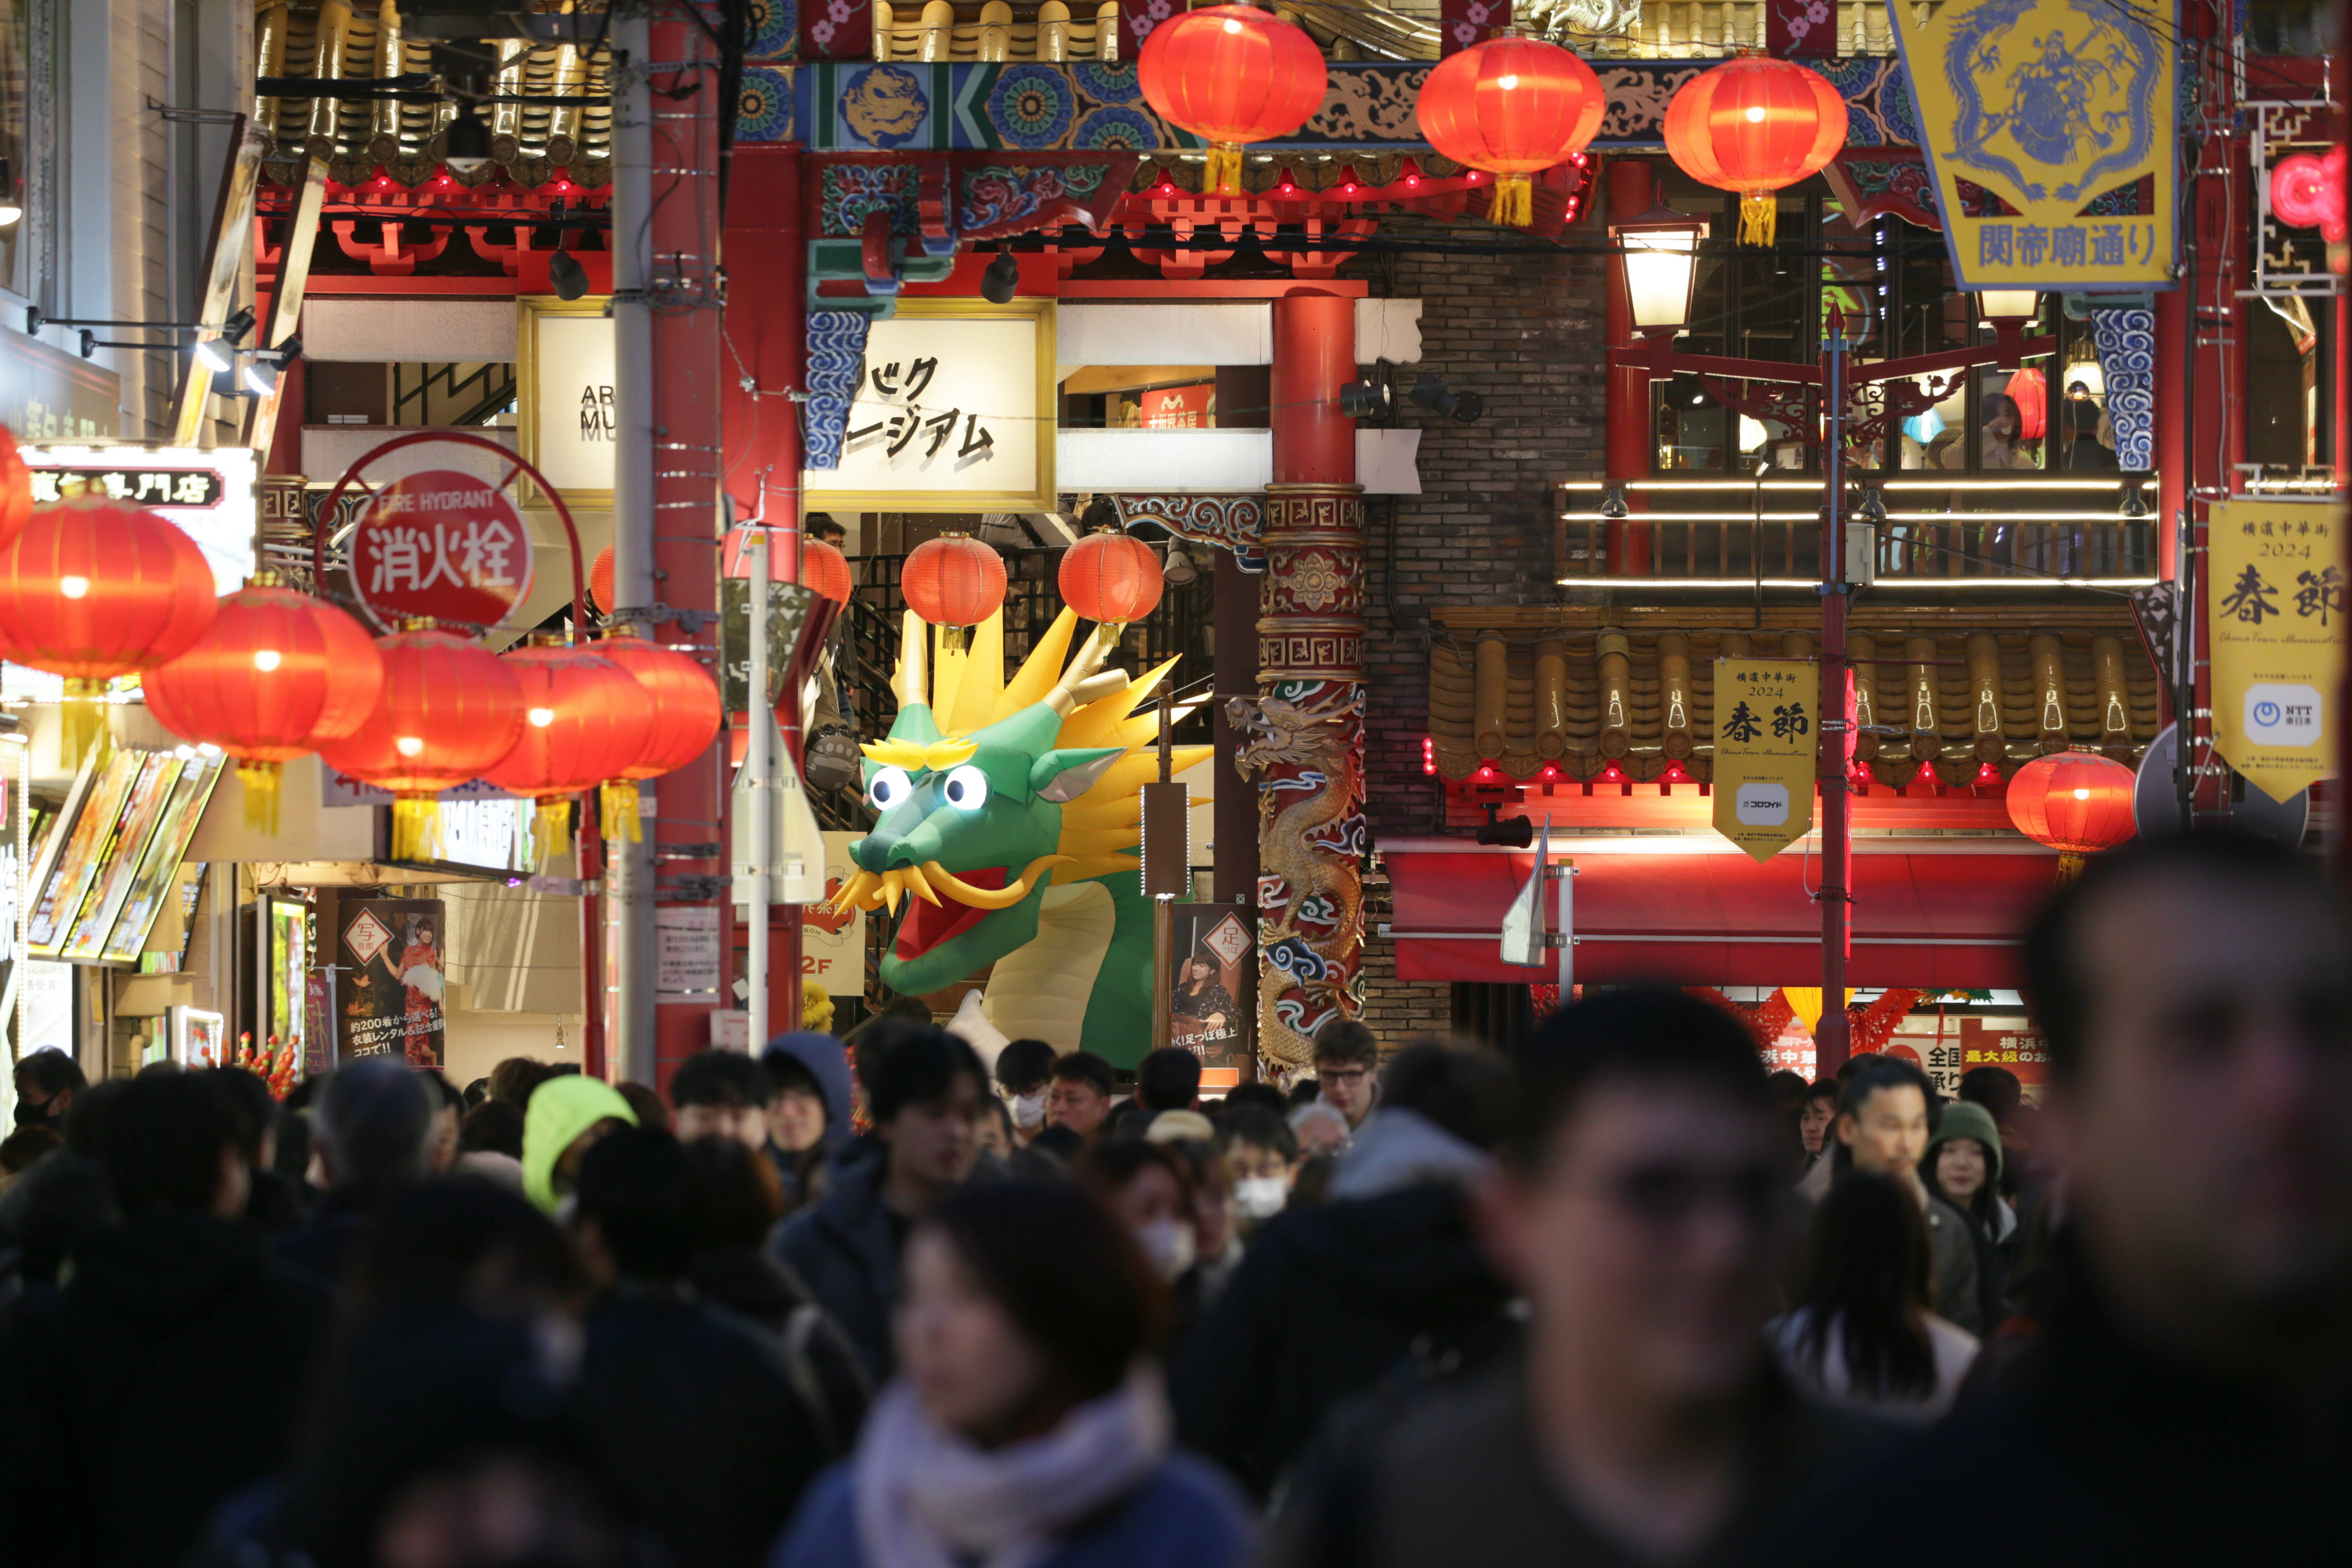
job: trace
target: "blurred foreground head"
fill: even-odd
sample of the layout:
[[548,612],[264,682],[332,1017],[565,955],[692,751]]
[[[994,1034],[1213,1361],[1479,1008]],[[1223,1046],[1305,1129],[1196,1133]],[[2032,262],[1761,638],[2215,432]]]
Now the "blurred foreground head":
[[2217,832],[2139,842],[2094,860],[2081,879],[2054,897],[2028,931],[2022,956],[2032,1003],[2049,1041],[2052,1081],[2043,1099],[2042,1142],[2064,1171],[2085,1258],[2111,1310],[2158,1348],[2209,1363],[2256,1365],[2284,1343],[2342,1336],[2352,1272],[2352,963],[2344,904],[2315,862],[2268,842]]

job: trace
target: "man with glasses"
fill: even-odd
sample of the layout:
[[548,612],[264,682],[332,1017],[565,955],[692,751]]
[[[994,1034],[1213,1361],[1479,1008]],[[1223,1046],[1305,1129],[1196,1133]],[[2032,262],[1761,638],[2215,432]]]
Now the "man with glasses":
[[1379,1038],[1365,1026],[1351,1019],[1337,1018],[1326,1024],[1316,1036],[1314,1063],[1319,1100],[1339,1111],[1346,1119],[1351,1133],[1359,1130],[1372,1110],[1378,1096],[1377,1077],[1380,1056]]
[[1363,1423],[1276,1525],[1276,1563],[1403,1568],[1516,1568],[1522,1564],[1714,1562],[1747,1543],[1801,1488],[1833,1468],[1852,1427],[1798,1400],[1777,1379],[1763,1347],[1787,1220],[1785,1120],[1775,1110],[1755,1042],[1728,1014],[1673,991],[1612,991],[1561,1011],[1519,1052],[1516,1118],[1500,1172],[1482,1188],[1476,1209],[1484,1245],[1527,1301],[1526,1353],[1499,1371],[1465,1379],[1388,1418]]

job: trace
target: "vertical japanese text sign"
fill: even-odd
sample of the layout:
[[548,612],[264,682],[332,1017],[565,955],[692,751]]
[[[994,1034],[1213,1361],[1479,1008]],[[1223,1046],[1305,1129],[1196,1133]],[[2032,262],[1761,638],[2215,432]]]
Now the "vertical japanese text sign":
[[2334,773],[2333,701],[2342,676],[2345,597],[2336,510],[2331,505],[2239,501],[2214,505],[2210,510],[2206,595],[2210,636],[2213,737],[2217,747],[2231,766],[2272,798],[2284,803],[2309,784]]
[[1712,792],[1715,828],[1759,861],[1768,859],[1811,829],[1817,762],[1818,667],[1811,662],[1718,658],[1715,668],[1714,706],[1716,730]]
[[1962,289],[2133,289],[2168,285],[2176,250],[2177,60],[2172,7],[2145,0],[1948,0],[1923,24],[1907,5],[1889,6],[1956,275]]

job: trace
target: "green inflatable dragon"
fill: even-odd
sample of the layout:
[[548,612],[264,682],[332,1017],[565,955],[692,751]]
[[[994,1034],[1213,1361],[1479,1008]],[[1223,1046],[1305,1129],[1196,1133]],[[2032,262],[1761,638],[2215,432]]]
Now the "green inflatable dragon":
[[[856,872],[836,896],[835,908],[887,909],[895,922],[878,973],[901,994],[929,994],[989,968],[982,1009],[1003,1034],[1097,1053],[1117,1066],[1133,1066],[1151,1046],[1152,908],[1139,886],[1140,784],[1156,776],[1156,720],[1144,706],[1175,660],[1135,679],[1104,663],[1113,638],[1098,626],[1065,666],[1077,618],[1066,608],[1010,680],[1005,679],[1001,614],[974,628],[967,648],[940,638],[927,661],[925,626],[908,612],[893,689],[900,705],[887,739],[863,746],[867,800],[878,816],[874,830],[848,847]],[[1209,746],[1175,747],[1174,766],[1186,768],[1210,753]]]

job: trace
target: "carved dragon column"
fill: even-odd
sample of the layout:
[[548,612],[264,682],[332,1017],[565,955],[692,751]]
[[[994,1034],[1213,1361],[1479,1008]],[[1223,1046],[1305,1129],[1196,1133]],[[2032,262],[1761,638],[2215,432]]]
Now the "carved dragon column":
[[1231,703],[1232,717],[1244,736],[1235,764],[1259,788],[1260,1053],[1271,1068],[1294,1071],[1310,1065],[1314,1033],[1328,1020],[1360,1011],[1363,727],[1363,507],[1355,470],[1355,422],[1339,413],[1339,391],[1355,377],[1353,300],[1304,292],[1275,300],[1271,386],[1274,481],[1268,488],[1262,529],[1267,567],[1261,592],[1259,700]]

